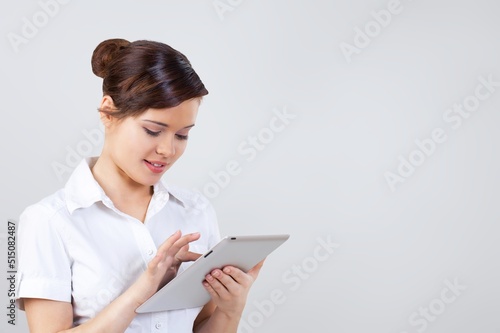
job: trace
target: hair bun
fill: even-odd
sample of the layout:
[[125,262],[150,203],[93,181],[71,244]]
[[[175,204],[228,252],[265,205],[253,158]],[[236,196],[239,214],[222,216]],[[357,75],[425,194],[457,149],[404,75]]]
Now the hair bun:
[[111,61],[116,55],[119,51],[131,44],[130,42],[124,39],[109,39],[100,43],[93,52],[91,61],[92,69],[93,73],[99,77],[104,78],[108,75],[108,66]]

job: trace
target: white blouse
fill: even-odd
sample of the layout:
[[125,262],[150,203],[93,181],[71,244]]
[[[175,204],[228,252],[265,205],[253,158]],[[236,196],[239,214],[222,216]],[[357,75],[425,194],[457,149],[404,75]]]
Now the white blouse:
[[[129,287],[147,267],[147,263],[155,256],[158,247],[178,229],[183,233],[200,232],[202,237],[190,245],[190,251],[203,253],[216,244],[220,238],[215,212],[206,198],[199,193],[181,189],[158,182],[154,187],[154,193],[149,205],[144,223],[116,209],[94,178],[90,170],[97,158],[84,159],[76,168],[63,189],[25,209],[20,218],[18,231],[19,245],[19,264],[16,290],[17,306],[23,310],[23,298],[40,298],[73,303],[74,325],[79,325],[93,317]],[[125,332],[130,333],[162,332],[177,333],[191,333],[193,323],[201,308],[188,309],[137,315]],[[182,263],[180,273],[192,263]]]

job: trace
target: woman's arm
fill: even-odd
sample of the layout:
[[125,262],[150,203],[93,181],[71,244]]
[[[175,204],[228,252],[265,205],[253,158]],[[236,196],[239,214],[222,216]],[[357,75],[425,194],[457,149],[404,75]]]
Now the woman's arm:
[[136,302],[132,299],[126,296],[126,293],[120,296],[102,311],[94,318],[80,326],[73,328],[73,309],[71,303],[65,302],[42,299],[28,298],[24,299],[24,304],[30,333],[92,332],[124,332],[135,316]]
[[208,274],[203,284],[211,296],[211,301],[207,305],[207,311],[213,310],[212,314],[208,317],[205,312],[204,318],[199,318],[205,311],[205,307],[198,317],[193,328],[193,333],[236,333],[243,310],[245,306],[248,293],[252,285],[257,278],[264,261],[262,261],[246,273],[233,266],[226,266],[223,270],[217,269]]
[[132,286],[107,306],[95,317],[81,325],[73,328],[73,309],[71,303],[38,299],[24,298],[26,315],[31,333],[55,333],[64,332],[81,333],[85,332],[100,333],[123,333],[127,328],[136,315],[135,310],[151,296],[172,277],[182,262],[195,260],[201,255],[187,251],[189,243],[196,240],[201,236],[197,233],[185,235],[181,237],[181,233],[178,231],[167,239],[159,248],[156,255],[149,263],[146,270]]
[[27,298],[23,300],[29,328],[29,332],[34,333],[46,333],[61,332],[68,328],[72,327],[73,321],[73,311],[71,303],[65,302],[48,300],[44,299]]
[[41,299],[32,299],[28,298],[24,299],[25,310],[28,321],[29,328],[31,333],[94,332],[123,333],[136,315],[135,310],[139,305],[134,296],[135,283],[131,288],[117,298],[105,308],[94,318],[79,326],[73,328],[73,309],[71,303]]

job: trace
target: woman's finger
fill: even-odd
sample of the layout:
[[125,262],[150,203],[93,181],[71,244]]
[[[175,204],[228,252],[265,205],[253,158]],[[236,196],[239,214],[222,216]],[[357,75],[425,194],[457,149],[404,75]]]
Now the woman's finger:
[[173,234],[159,247],[157,252],[165,253],[166,256],[170,256],[172,257],[176,255],[184,246],[189,245],[189,243],[198,239],[199,239],[200,235],[199,233],[195,233],[187,234],[183,236],[180,231],[177,231]]
[[[215,270],[212,272],[212,276],[218,280],[228,291],[230,293],[234,296],[238,296],[242,292],[245,287],[245,285],[244,284],[240,284],[237,280],[230,275],[229,276],[230,270],[226,269],[226,273],[220,270]],[[240,277],[239,277],[241,281],[244,278]],[[241,271],[240,270],[241,274],[245,274]]]
[[180,252],[176,255],[176,259],[182,262],[194,261],[198,259],[203,254],[187,251],[182,251],[184,252]]
[[256,280],[265,261],[265,259],[262,260],[262,261],[257,264],[252,268],[248,271],[248,274],[255,280]]
[[187,234],[181,237],[174,242],[166,251],[167,255],[173,257],[177,255],[184,247],[189,245],[189,243],[198,240],[200,237],[200,233],[196,232],[197,233],[193,233]]
[[177,231],[166,239],[159,247],[157,252],[166,252],[175,242],[181,238],[181,233],[179,229],[178,231]]
[[213,272],[206,275],[205,280],[209,285],[210,287],[218,297],[223,298],[227,298],[229,294],[228,289],[223,285],[219,279],[220,278],[222,273],[221,272],[217,270]]
[[248,274],[237,268],[233,266],[227,266],[223,268],[223,272],[227,275],[229,276],[238,284],[245,286],[251,285],[253,281],[253,278]]

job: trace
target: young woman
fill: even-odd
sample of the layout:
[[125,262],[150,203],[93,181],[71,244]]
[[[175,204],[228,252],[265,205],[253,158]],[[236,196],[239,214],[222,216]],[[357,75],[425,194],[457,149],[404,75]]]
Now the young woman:
[[21,216],[19,226],[19,261],[17,299],[19,308],[25,310],[31,333],[80,332],[105,333],[124,332],[215,333],[236,332],[250,287],[258,275],[262,262],[247,273],[230,266],[210,272],[203,283],[212,300],[202,308],[188,309],[136,315],[135,310],[161,287],[216,243],[220,237],[214,211],[208,201],[200,194],[164,184],[160,178],[184,152],[189,134],[195,123],[200,101],[208,92],[184,55],[165,44],[149,41],[130,42],[114,38],[98,45],[92,56],[92,69],[96,75],[103,78],[103,97],[98,110],[105,129],[105,142],[100,156],[83,160],[73,173],[64,188],[25,210]]

